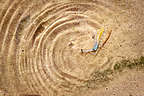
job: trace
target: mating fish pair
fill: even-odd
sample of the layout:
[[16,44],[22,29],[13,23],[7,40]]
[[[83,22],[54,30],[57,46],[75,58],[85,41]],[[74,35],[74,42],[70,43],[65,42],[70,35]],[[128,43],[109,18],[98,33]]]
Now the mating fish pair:
[[103,29],[105,28],[101,28],[99,32],[97,34],[97,38],[95,38],[95,43],[92,49],[81,49],[81,52],[83,53],[86,52],[84,53],[91,52],[96,52],[96,51],[99,47],[100,39],[105,30]]

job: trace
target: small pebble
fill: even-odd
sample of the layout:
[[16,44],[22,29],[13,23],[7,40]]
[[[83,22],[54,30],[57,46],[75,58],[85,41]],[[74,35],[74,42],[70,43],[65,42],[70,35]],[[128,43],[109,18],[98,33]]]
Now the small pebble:
[[73,44],[74,43],[70,42],[69,41],[68,46],[73,46]]

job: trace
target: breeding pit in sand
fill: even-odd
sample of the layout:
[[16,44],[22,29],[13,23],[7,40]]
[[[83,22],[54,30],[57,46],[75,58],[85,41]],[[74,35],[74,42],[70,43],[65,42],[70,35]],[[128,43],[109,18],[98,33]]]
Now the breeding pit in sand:
[[[112,94],[106,95],[108,94],[102,95],[98,89],[102,88],[108,84],[115,77],[121,77],[116,72],[114,76],[114,70],[116,63],[124,59],[133,59],[141,57],[139,64],[140,63],[143,67],[143,62],[144,50],[144,34],[143,30],[144,26],[144,10],[143,8],[144,4],[143,0],[0,0],[0,94],[4,94],[1,96],[96,96],[93,94],[98,94],[98,96],[109,96]],[[105,30],[100,40],[101,42],[97,54],[92,54],[96,52],[85,53],[81,53],[81,49],[92,49],[95,42],[93,37],[102,27]],[[106,70],[110,70],[109,76],[105,76],[100,73]],[[144,73],[137,73],[137,71],[133,71],[137,74],[143,74],[139,76],[141,77]],[[143,88],[139,96],[144,92]],[[120,94],[116,96],[127,96]],[[88,83],[94,81],[94,83]],[[128,73],[132,71],[128,71]]]

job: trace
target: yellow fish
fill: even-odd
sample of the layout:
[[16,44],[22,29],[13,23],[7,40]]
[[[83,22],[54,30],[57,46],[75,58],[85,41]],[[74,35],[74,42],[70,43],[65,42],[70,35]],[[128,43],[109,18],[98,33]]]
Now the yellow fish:
[[97,42],[99,42],[102,35],[104,31],[104,28],[101,28],[98,33],[97,38]]

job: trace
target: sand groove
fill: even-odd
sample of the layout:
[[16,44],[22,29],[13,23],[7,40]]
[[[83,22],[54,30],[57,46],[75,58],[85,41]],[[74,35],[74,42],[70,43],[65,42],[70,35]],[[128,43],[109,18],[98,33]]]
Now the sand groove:
[[[104,2],[98,1],[96,3],[88,2],[78,3],[74,2],[62,3],[54,3],[47,1],[44,3],[38,4],[37,6],[33,4],[34,0],[16,0],[12,3],[11,0],[7,0],[5,5],[3,5],[7,7],[3,11],[0,17],[0,31],[3,37],[0,36],[2,38],[1,45],[1,55],[5,54],[5,57],[1,57],[3,58],[2,65],[8,62],[11,66],[7,68],[12,70],[13,74],[17,75],[19,77],[15,77],[18,84],[24,88],[20,89],[16,88],[19,90],[18,94],[24,94],[29,93],[40,94],[46,96],[54,96],[58,94],[62,95],[66,92],[70,93],[74,93],[76,86],[82,86],[86,80],[88,80],[93,71],[97,69],[98,70],[101,68],[105,68],[105,66],[112,66],[107,63],[110,59],[107,57],[100,58],[91,54],[82,54],[79,49],[89,49],[93,47],[94,41],[92,38],[96,31],[102,27],[106,28],[110,26],[104,26],[111,20],[112,22],[111,16],[115,11],[114,6]],[[103,37],[104,37],[108,34],[106,30]],[[37,9],[38,9],[34,11],[31,9]],[[16,69],[15,72],[12,68]],[[26,90],[25,92],[21,90]]]

